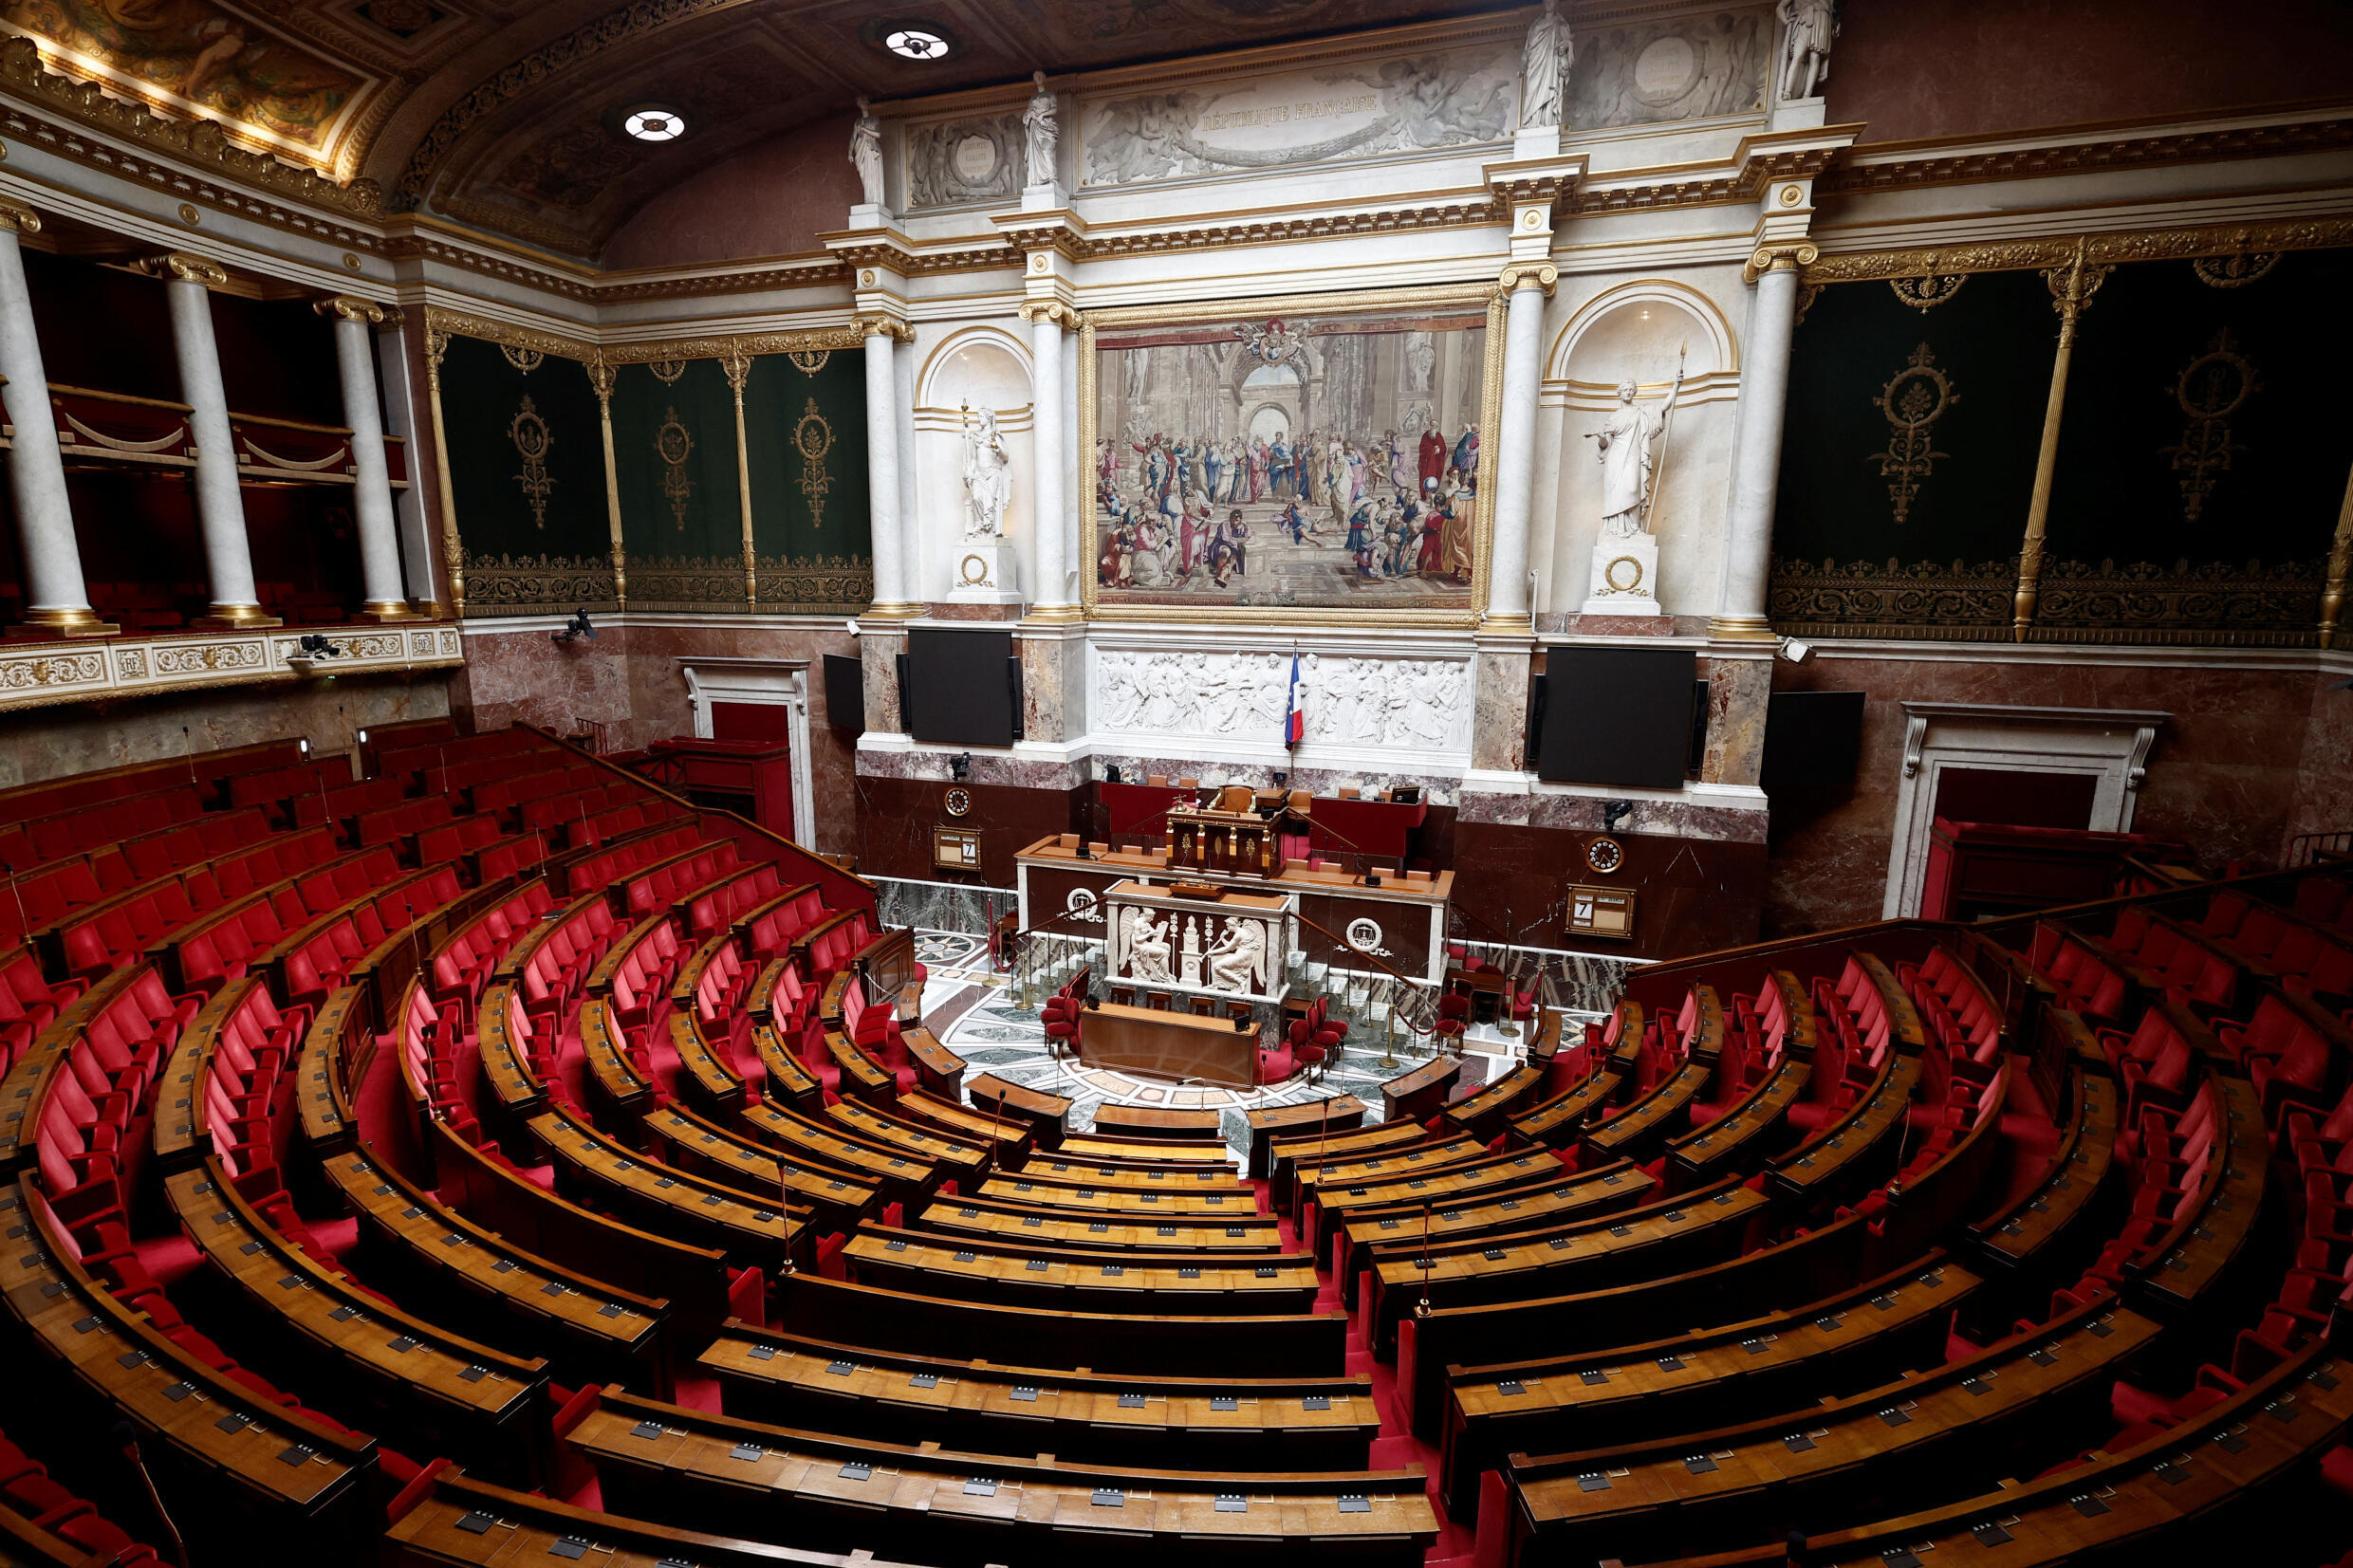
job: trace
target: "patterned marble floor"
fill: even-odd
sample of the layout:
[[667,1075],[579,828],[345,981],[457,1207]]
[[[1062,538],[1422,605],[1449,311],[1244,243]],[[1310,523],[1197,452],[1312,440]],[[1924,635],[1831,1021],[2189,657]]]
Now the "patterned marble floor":
[[[989,1071],[1011,1081],[1073,1098],[1069,1125],[1074,1132],[1092,1128],[1097,1108],[1107,1102],[1176,1108],[1217,1109],[1228,1146],[1239,1156],[1247,1150],[1249,1110],[1310,1101],[1342,1093],[1354,1094],[1380,1117],[1380,1086],[1430,1057],[1402,1039],[1385,1064],[1380,1042],[1352,1045],[1319,1083],[1301,1079],[1260,1090],[1232,1090],[1204,1084],[1175,1084],[1055,1060],[1047,1051],[1038,1011],[1022,1006],[1003,978],[988,970],[985,946],[977,937],[919,932],[917,951],[930,972],[922,1002],[923,1015],[935,1033],[975,1071]],[[1524,1052],[1524,1039],[1504,1039],[1483,1024],[1472,1033],[1460,1082],[1465,1089],[1488,1081]]]

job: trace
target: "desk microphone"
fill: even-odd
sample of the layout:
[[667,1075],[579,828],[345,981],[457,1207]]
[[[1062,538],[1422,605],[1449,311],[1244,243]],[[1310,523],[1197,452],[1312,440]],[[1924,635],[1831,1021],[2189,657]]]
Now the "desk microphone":
[[128,1421],[119,1421],[112,1427],[112,1434],[125,1458],[139,1476],[154,1512],[169,1537],[175,1559],[181,1568],[190,1568],[184,1541],[177,1528],[165,1508],[151,1473],[143,1462],[135,1429]]

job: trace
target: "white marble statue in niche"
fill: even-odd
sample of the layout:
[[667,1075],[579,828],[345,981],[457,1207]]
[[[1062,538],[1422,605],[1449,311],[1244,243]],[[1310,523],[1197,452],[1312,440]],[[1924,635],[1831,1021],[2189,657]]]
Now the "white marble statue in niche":
[[1198,987],[1201,984],[1202,952],[1200,928],[1195,917],[1188,914],[1183,921],[1183,933],[1179,975],[1179,982],[1184,986]]
[[1545,0],[1544,11],[1530,23],[1523,52],[1523,82],[1519,117],[1521,127],[1562,126],[1566,76],[1574,60],[1574,42],[1567,23],[1558,15],[1558,0]]
[[848,157],[861,182],[863,205],[880,207],[883,201],[884,188],[880,120],[871,112],[868,100],[862,97],[858,101],[859,116],[854,124]]
[[1047,89],[1045,72],[1033,72],[1034,92],[1023,116],[1026,149],[1026,182],[1029,187],[1050,185],[1056,180],[1058,134],[1055,99]]
[[1665,400],[1658,410],[1646,410],[1637,401],[1638,387],[1628,378],[1618,386],[1618,404],[1598,431],[1587,434],[1597,441],[1597,457],[1603,467],[1603,535],[1611,539],[1628,539],[1643,532],[1656,466],[1654,443],[1664,424]]
[[984,406],[976,410],[967,401],[961,405],[960,419],[964,452],[963,472],[967,505],[962,537],[968,541],[992,541],[1004,538],[1004,519],[1009,498],[1009,456],[993,409]]
[[1833,0],[1778,0],[1776,12],[1784,28],[1784,38],[1780,92],[1784,100],[1799,100],[1818,96],[1829,74],[1829,58],[1838,25]]
[[1208,953],[1208,989],[1239,993],[1265,992],[1268,985],[1268,937],[1265,923],[1252,919],[1231,918]]

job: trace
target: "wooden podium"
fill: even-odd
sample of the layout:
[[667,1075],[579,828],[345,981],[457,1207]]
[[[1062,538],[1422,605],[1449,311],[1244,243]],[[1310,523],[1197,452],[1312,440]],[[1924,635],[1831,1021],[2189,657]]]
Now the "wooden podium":
[[1245,1089],[1254,1086],[1258,1026],[1254,1019],[1241,1020],[1105,1003],[1086,1007],[1080,1027],[1080,1057],[1084,1063],[1176,1080],[1190,1080]]

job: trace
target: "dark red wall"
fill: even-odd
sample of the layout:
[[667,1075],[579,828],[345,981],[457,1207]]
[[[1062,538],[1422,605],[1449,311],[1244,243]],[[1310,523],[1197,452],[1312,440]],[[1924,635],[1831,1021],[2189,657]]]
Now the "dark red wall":
[[[857,781],[859,806],[858,868],[862,875],[1010,888],[1016,885],[1015,855],[1043,836],[1078,831],[1084,819],[1085,789],[1035,789],[977,784],[967,785],[974,805],[964,819],[950,818],[942,804],[949,784],[861,776]],[[934,826],[953,826],[980,832],[983,859],[980,874],[935,868],[932,860]]]

